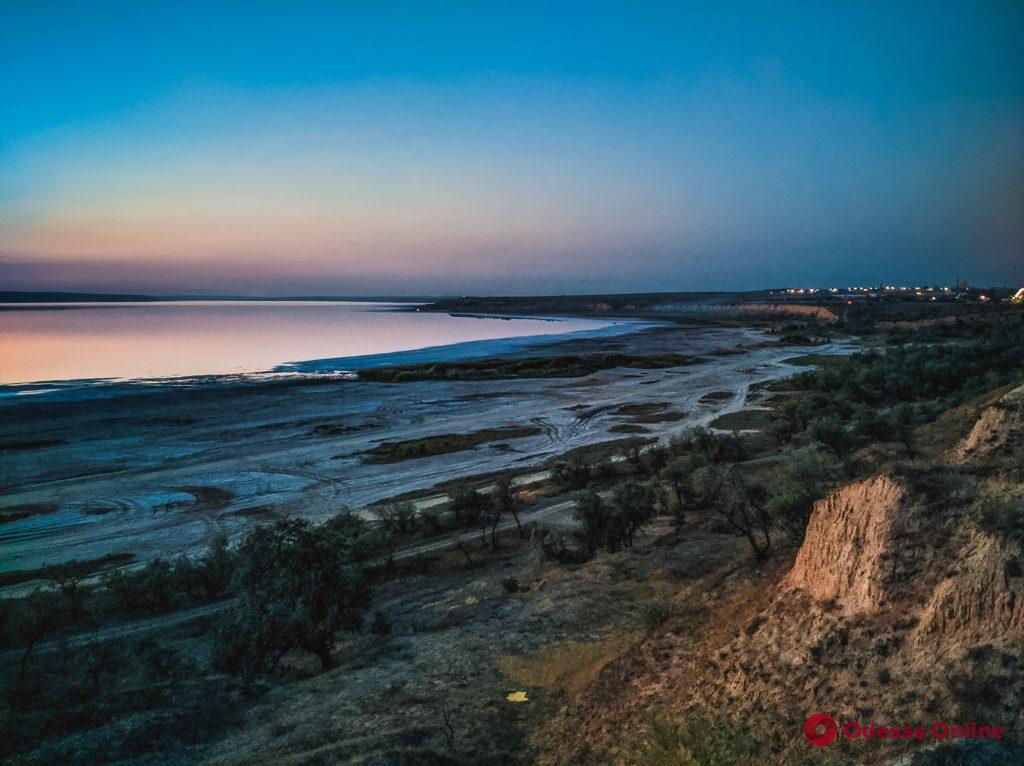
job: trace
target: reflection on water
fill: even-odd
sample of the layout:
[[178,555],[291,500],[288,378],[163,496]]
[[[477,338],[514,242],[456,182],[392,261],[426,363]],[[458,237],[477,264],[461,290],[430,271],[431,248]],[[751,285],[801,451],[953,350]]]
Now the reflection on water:
[[395,310],[406,305],[356,302],[184,301],[178,302],[82,304],[0,304],[0,384],[97,378],[126,379],[261,372],[289,362],[387,353],[478,340],[563,333],[602,327],[603,321],[478,318]]

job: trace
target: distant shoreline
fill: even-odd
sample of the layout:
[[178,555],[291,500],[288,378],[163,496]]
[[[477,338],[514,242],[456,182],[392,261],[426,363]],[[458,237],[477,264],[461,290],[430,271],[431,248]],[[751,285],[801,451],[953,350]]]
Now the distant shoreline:
[[297,301],[312,302],[371,302],[394,303],[430,303],[442,300],[437,296],[382,295],[370,296],[305,295],[295,296],[267,296],[209,295],[179,294],[169,295],[76,292],[70,291],[0,291],[0,303],[21,304],[52,303],[141,303],[198,301],[281,302]]
[[[534,335],[530,334],[472,340],[362,355],[312,358],[284,363],[265,369],[242,373],[206,374],[144,378],[81,378],[0,384],[0,407],[100,399],[190,389],[194,391],[251,386],[290,386],[321,382],[328,378],[339,380],[356,379],[358,371],[369,368],[428,362],[450,362],[484,358],[510,356],[561,343],[609,337],[637,332],[662,324],[658,321],[623,318],[594,318],[604,324],[600,327]],[[530,319],[554,322],[573,320],[579,317],[537,316],[492,316],[487,317],[514,320]]]

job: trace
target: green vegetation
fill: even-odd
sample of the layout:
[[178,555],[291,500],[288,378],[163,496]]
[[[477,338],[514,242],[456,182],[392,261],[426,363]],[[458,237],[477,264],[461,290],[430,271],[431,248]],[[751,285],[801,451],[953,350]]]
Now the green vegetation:
[[42,503],[30,503],[13,505],[0,508],[0,524],[14,521],[32,516],[53,513],[60,509],[56,503],[50,502]]
[[638,403],[621,405],[610,411],[611,415],[629,417],[632,424],[650,424],[664,422],[675,422],[685,417],[685,413],[670,409],[672,403],[666,402],[644,402]]
[[645,428],[644,426],[631,424],[618,424],[612,426],[608,429],[609,433],[636,435],[650,433],[649,429]]
[[788,386],[799,393],[781,402],[774,432],[782,444],[798,438],[821,441],[840,458],[871,442],[894,442],[909,446],[911,427],[933,419],[941,412],[1018,378],[1024,370],[1024,317],[1001,315],[986,321],[981,319],[925,325],[915,330],[901,330],[890,335],[908,343],[891,347],[883,353],[873,351],[834,359],[817,369],[799,373]]
[[699,401],[702,403],[712,403],[730,400],[736,395],[730,391],[713,391],[715,392],[710,392],[702,396]]
[[[510,569],[519,539],[531,537],[521,513],[538,489],[520,490],[509,473],[451,484],[448,501],[418,513],[410,502],[381,506],[379,527],[344,513],[321,525],[292,520],[258,528],[233,548],[222,538],[201,558],[159,559],[131,569],[127,557],[113,557],[5,574],[4,585],[49,579],[50,589],[0,604],[0,642],[8,661],[0,671],[0,757],[15,762],[195,763],[210,753],[202,748],[236,723],[252,700],[283,679],[344,663],[345,672],[325,680],[345,686],[349,669],[386,651],[407,651],[409,632],[447,630],[478,614],[472,640],[492,648],[475,628],[502,619],[501,652],[521,635],[534,647],[551,640],[550,615],[564,608],[566,581],[575,589],[595,572],[585,567],[570,577],[536,574],[536,563]],[[621,439],[572,451],[550,463],[552,479],[538,491],[573,493],[578,529],[570,532],[536,530],[533,536],[548,559],[575,565],[601,555],[599,595],[582,606],[587,634],[599,632],[589,610],[609,608],[632,612],[630,630],[677,630],[679,581],[644,581],[634,572],[646,565],[714,578],[724,549],[734,585],[744,583],[731,542],[708,557],[673,562],[680,540],[696,549],[715,548],[714,533],[739,535],[756,563],[801,540],[814,503],[860,470],[879,440],[923,502],[954,501],[972,509],[979,527],[1024,544],[1024,511],[1020,468],[935,468],[915,453],[914,428],[947,407],[1022,376],[1024,323],[999,316],[989,323],[966,318],[954,332],[949,324],[886,328],[883,334],[904,344],[847,358],[826,357],[777,389],[773,409],[734,413],[714,426],[755,422],[771,436],[755,437],[692,429],[661,445],[644,438]],[[431,762],[486,762],[459,752],[461,742],[485,738],[498,761],[531,762],[524,740],[528,725],[572,700],[529,687],[530,705],[503,705],[474,717],[468,685],[418,684],[421,676],[385,687],[380,708],[431,704],[425,689],[458,689],[438,704],[436,731],[418,710],[381,759],[437,750]],[[675,722],[653,725],[627,759],[632,765],[777,763],[783,746],[753,722],[697,713]],[[98,640],[76,646],[70,635],[141,617],[153,617],[208,604],[221,611],[155,641]],[[380,444],[366,458],[385,463],[535,434],[537,430],[509,428]],[[372,602],[383,580],[413,571],[429,595],[408,609],[416,618],[405,621],[390,601]],[[451,533],[457,542],[449,560],[432,553],[411,565],[394,555],[398,538]],[[943,747],[913,755],[920,764],[1014,762],[1003,748],[984,744],[989,750]],[[958,699],[993,699],[995,676],[951,676]],[[669,402],[638,403],[601,411],[639,422],[674,414]],[[641,531],[657,514],[674,519],[676,528],[648,547]],[[430,567],[463,567],[474,569],[489,556],[496,566],[485,576],[460,570],[448,580],[429,580]],[[217,509],[230,498],[213,488],[190,487],[197,507]],[[514,610],[535,598],[546,605],[528,621],[513,622]],[[1009,559],[1004,574],[1020,578],[1024,561]],[[703,622],[715,606],[690,604]],[[503,521],[519,534],[499,535]],[[328,760],[349,755],[323,751]],[[636,543],[643,556],[626,553]]]
[[363,453],[365,462],[379,464],[392,463],[472,449],[481,444],[534,436],[542,433],[541,428],[508,426],[498,428],[484,429],[466,434],[445,434],[394,442],[384,442]]
[[700,363],[700,358],[679,354],[632,355],[617,353],[596,353],[545,357],[501,358],[488,358],[477,360],[427,363],[371,368],[359,372],[361,379],[378,382],[397,383],[431,380],[491,380],[517,378],[582,377],[602,370],[620,367],[647,369],[659,369]]
[[760,409],[746,409],[720,415],[709,424],[712,429],[736,431],[761,431],[769,429],[774,421],[772,411]]
[[814,503],[823,497],[843,479],[843,467],[840,461],[828,452],[812,446],[807,446],[787,452],[775,472],[770,495],[766,502],[765,508],[792,543],[798,544],[802,541]]
[[273,671],[286,653],[297,648],[310,652],[318,658],[324,671],[333,667],[332,649],[337,632],[359,630],[370,599],[369,588],[358,565],[373,549],[366,541],[367,531],[353,519],[338,518],[317,528],[299,519],[281,521],[272,526],[261,526],[248,535],[237,551],[235,570],[231,585],[237,601],[217,626],[214,666],[249,680]]
[[[240,722],[244,698],[236,682],[229,678],[197,672],[196,662],[179,649],[152,641],[120,641],[91,644],[77,648],[63,647],[26,666],[5,682],[0,720],[0,757],[7,763],[96,763],[151,764],[196,762],[195,749]],[[23,756],[32,752],[31,761]]]
[[[3,692],[0,698],[0,757],[15,759],[31,750],[39,762],[192,762],[192,750],[238,721],[245,698],[263,689],[253,683],[274,671],[288,651],[310,651],[325,669],[333,666],[332,648],[337,634],[360,629],[370,601],[370,586],[376,574],[371,561],[389,548],[389,533],[344,513],[320,526],[296,519],[256,528],[233,550],[222,537],[202,559],[155,560],[138,570],[119,569],[105,575],[98,585],[86,586],[79,581],[91,562],[81,562],[48,569],[56,587],[3,603],[0,618],[2,649],[17,652],[17,659],[0,670]],[[55,639],[117,619],[162,614],[185,606],[218,601],[228,604],[209,635],[213,659],[185,654],[172,641],[93,640],[77,646]],[[385,616],[377,612],[369,627],[371,633],[385,636],[390,629]]]
[[761,762],[768,749],[768,744],[752,734],[748,723],[743,724],[724,718],[699,715],[690,715],[682,723],[658,722],[651,726],[646,736],[638,745],[638,751],[627,760],[628,766],[731,766]]
[[44,566],[36,569],[26,570],[16,570],[0,573],[0,588],[37,580],[53,580],[59,582],[67,582],[84,578],[114,567],[121,567],[131,562],[134,558],[133,554],[119,553],[88,560],[74,560],[60,564]]
[[623,547],[631,547],[636,531],[654,515],[657,495],[651,486],[630,480],[617,486],[609,504],[593,489],[581,493],[577,498],[574,516],[581,526],[580,537],[589,556],[593,555],[599,548],[613,552]]

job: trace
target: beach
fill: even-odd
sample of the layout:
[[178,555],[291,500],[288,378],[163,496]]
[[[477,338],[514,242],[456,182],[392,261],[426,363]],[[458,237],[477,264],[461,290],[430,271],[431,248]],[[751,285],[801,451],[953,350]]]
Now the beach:
[[[594,352],[632,354],[673,353],[695,357],[694,363],[651,369],[617,367],[578,377],[518,378],[511,380],[430,380],[402,383],[384,383],[312,374],[247,382],[234,378],[170,385],[105,387],[103,396],[4,399],[0,442],[6,445],[0,504],[7,522],[0,525],[3,571],[32,569],[49,564],[129,553],[133,561],[202,551],[217,534],[236,538],[256,524],[291,515],[317,520],[404,494],[421,492],[454,479],[510,470],[522,474],[573,448],[633,435],[659,439],[746,407],[750,386],[790,374],[796,369],[784,361],[800,351],[767,343],[763,332],[744,328],[638,323],[629,332],[597,337],[568,337],[538,347],[494,340],[493,352],[500,357],[571,356]],[[405,445],[444,435],[462,438],[435,455],[381,453],[381,445]],[[420,351],[396,361],[426,358]],[[486,346],[475,346],[474,355],[486,353]],[[442,348],[431,356],[446,358]]]

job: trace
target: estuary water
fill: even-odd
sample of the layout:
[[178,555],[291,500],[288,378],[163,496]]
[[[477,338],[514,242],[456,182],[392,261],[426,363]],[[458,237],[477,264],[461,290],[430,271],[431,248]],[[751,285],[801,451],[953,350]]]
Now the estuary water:
[[9,395],[45,392],[38,383],[126,381],[265,373],[335,372],[371,365],[486,355],[510,342],[514,345],[572,333],[600,333],[614,328],[615,324],[604,320],[461,316],[418,311],[415,304],[325,301],[171,301],[134,303],[0,304],[0,393]]

